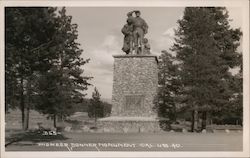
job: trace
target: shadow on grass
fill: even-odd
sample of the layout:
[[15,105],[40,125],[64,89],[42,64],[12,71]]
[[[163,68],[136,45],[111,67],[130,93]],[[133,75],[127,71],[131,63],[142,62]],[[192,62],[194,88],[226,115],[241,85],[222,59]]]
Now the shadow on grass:
[[35,131],[21,132],[9,135],[9,136],[5,138],[5,143],[6,141],[5,147],[6,147],[14,143],[24,141],[28,141],[33,143],[44,142],[48,142],[56,140],[64,140],[69,139],[62,134],[52,135],[42,135],[42,132],[41,132],[37,130]]

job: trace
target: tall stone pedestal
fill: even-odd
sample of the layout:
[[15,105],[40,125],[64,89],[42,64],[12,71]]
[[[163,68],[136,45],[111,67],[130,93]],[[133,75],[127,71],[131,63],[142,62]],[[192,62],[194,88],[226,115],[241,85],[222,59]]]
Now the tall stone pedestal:
[[157,113],[154,109],[154,100],[157,94],[158,80],[158,74],[157,57],[152,55],[115,55],[114,58],[114,73],[113,84],[112,105],[112,109],[111,116],[106,118],[99,119],[98,123],[101,128],[103,128],[104,132],[154,132],[160,130],[158,122]]

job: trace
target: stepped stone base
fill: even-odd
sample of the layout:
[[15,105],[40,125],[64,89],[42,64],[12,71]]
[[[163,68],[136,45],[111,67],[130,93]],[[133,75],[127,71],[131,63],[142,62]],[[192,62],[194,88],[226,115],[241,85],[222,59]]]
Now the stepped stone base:
[[159,119],[151,117],[106,117],[108,118],[103,118],[98,120],[98,126],[103,132],[110,133],[149,133],[162,131],[161,130],[159,126]]
[[98,128],[105,132],[116,133],[114,132],[125,133],[154,132],[160,131],[159,123],[159,119],[157,117],[157,113],[154,107],[155,106],[154,101],[156,97],[157,93],[158,83],[158,61],[156,56],[152,55],[114,55],[114,74],[113,81],[112,104],[112,109],[110,117],[104,118],[98,120]]

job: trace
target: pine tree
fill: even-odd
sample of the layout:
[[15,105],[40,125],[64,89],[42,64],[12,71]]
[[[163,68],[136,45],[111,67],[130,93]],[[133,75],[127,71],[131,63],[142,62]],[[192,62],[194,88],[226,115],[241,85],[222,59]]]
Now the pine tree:
[[104,106],[101,101],[100,98],[101,96],[96,87],[95,86],[94,91],[92,94],[92,97],[90,101],[90,104],[88,108],[88,113],[89,117],[91,117],[95,119],[95,125],[96,127],[97,118],[104,117]]
[[228,20],[228,13],[225,8],[217,7],[203,7],[189,8],[185,8],[183,19],[178,21],[179,27],[176,33],[177,38],[175,39],[175,43],[172,49],[177,53],[177,58],[181,63],[181,73],[180,73],[182,84],[184,85],[183,94],[186,98],[186,104],[192,112],[192,124],[191,129],[192,131],[197,130],[198,112],[200,112],[202,116],[202,129],[206,128],[207,113],[211,111],[220,111],[227,105],[234,92],[230,87],[229,81],[232,77],[232,74],[228,71],[232,68],[239,66],[239,58],[240,54],[237,51],[241,34],[240,29],[231,29]]
[[6,24],[5,28],[6,32],[6,53],[5,61],[6,89],[6,107],[12,108],[17,107],[21,108],[23,129],[28,129],[29,111],[30,108],[35,108],[41,112],[54,117],[54,123],[56,127],[56,116],[64,117],[72,113],[72,105],[76,102],[81,102],[84,96],[84,92],[89,84],[87,81],[91,78],[89,77],[83,76],[83,70],[82,66],[89,61],[80,57],[82,51],[79,47],[80,44],[76,42],[77,36],[77,24],[71,24],[72,17],[66,15],[66,9],[64,8],[56,15],[56,8],[39,7],[39,8],[26,7],[10,8],[7,7],[5,11],[6,19]]
[[[232,76],[231,77],[228,81],[229,81],[229,85],[233,92],[233,94],[229,101],[229,103],[223,107],[220,111],[212,112],[211,114],[213,118],[214,116],[214,121],[212,122],[219,124],[233,124],[242,125],[243,121],[243,78],[242,67],[242,63],[241,61],[240,63],[240,67],[239,71],[236,75]],[[238,59],[241,59],[240,62],[242,57]]]
[[179,92],[181,87],[179,78],[178,73],[178,65],[176,61],[175,57],[166,51],[162,51],[161,55],[159,58],[159,78],[159,84],[160,86],[158,92],[158,109],[157,107],[158,112],[158,116],[170,120],[168,121],[162,121],[160,125],[164,129],[168,128],[169,129],[171,128],[170,124],[176,121],[177,116],[175,115],[177,114],[176,107],[178,103],[177,98],[179,96]]
[[57,116],[62,119],[72,114],[74,112],[73,105],[79,102],[81,102],[86,94],[84,92],[90,84],[89,85],[88,80],[92,77],[87,77],[83,75],[83,65],[87,63],[90,59],[84,60],[81,56],[83,50],[79,48],[80,44],[76,42],[78,35],[77,28],[77,24],[72,24],[72,17],[66,15],[66,10],[67,9],[63,8],[59,11],[59,15],[56,19],[56,30],[54,43],[58,44],[54,48],[56,56],[57,57],[50,61],[52,64],[51,68],[46,72],[42,74],[39,86],[39,90],[41,91],[40,96],[41,101],[37,109],[41,112],[45,114],[49,114],[54,120],[54,127],[56,127]]
[[20,107],[22,114],[22,126],[24,130],[28,129],[29,111],[33,104],[32,101],[33,97],[36,93],[34,84],[35,84],[34,78],[36,78],[38,72],[44,71],[50,66],[49,59],[54,57],[52,53],[49,50],[52,46],[53,35],[55,31],[54,27],[54,23],[53,19],[55,15],[54,12],[55,8],[42,8],[10,7],[6,7],[5,10],[5,68],[6,84],[5,88],[6,92],[6,109],[16,107]]

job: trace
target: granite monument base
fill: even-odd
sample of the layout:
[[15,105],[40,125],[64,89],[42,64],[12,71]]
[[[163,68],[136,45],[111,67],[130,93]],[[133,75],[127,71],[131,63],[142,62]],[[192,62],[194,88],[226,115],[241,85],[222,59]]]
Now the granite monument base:
[[112,104],[112,109],[110,117],[104,118],[98,120],[98,127],[101,131],[105,132],[116,133],[114,132],[124,133],[155,132],[160,131],[159,123],[159,119],[157,117],[157,113],[154,107],[155,106],[154,101],[157,95],[158,81],[158,61],[156,56],[152,55],[114,55],[114,70],[113,81]]
[[98,128],[105,133],[152,133],[161,131],[161,130],[159,126],[159,119],[151,117],[106,117],[108,118],[103,118],[98,120]]

